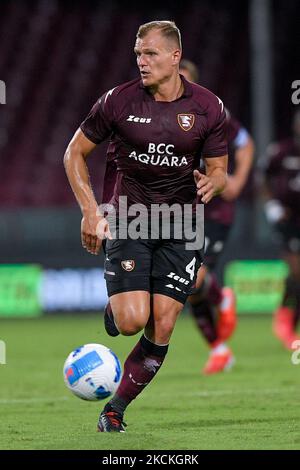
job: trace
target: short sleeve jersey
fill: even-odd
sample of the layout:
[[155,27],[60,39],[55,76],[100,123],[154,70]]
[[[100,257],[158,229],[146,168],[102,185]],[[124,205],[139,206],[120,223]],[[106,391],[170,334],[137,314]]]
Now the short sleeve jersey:
[[[239,121],[234,117],[231,114],[227,109],[226,111],[227,131],[228,153],[228,174],[233,174],[235,167],[235,153],[236,149],[244,145],[248,138],[249,134]],[[234,219],[235,211],[235,201],[227,201],[220,196],[215,196],[205,207],[205,218],[225,225],[231,225]]]
[[[163,102],[155,101],[154,97],[142,84],[139,78],[107,91],[96,103],[80,127],[87,138],[96,144],[110,137],[107,155],[108,166],[112,166],[108,171],[108,185],[104,192],[104,201],[117,205],[120,196],[127,196],[128,204],[141,203],[148,207],[152,204],[177,203],[181,205],[194,203],[196,199],[196,188],[192,171],[199,166],[201,156],[208,157],[222,156],[227,154],[226,128],[226,116],[222,101],[208,90],[198,85],[191,83],[182,78],[184,85],[184,91],[181,97],[171,102]],[[112,177],[116,169],[116,179]]]

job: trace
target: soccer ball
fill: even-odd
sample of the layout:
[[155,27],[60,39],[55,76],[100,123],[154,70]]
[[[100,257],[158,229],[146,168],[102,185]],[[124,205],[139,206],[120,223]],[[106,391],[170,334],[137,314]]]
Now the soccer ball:
[[115,392],[120,382],[121,376],[121,366],[118,357],[109,349],[105,346],[98,344],[86,344],[72,351],[67,358],[64,364],[63,370],[64,380],[67,387],[70,390],[77,396],[85,400],[93,401],[105,399]]

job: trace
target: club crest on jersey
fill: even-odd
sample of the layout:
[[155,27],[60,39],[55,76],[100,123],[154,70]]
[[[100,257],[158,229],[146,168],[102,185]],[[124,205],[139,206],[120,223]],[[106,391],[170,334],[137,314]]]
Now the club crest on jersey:
[[123,260],[122,262],[121,260],[121,265],[124,270],[129,272],[133,270],[135,267],[135,261],[133,260]]
[[193,114],[178,114],[177,117],[178,123],[180,126],[184,131],[188,131],[191,130],[194,124],[195,120],[195,115]]

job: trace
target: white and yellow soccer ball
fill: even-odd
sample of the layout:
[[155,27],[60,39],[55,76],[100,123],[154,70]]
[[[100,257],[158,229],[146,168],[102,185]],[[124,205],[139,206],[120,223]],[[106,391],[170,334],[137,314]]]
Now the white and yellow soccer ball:
[[105,399],[112,395],[116,391],[121,379],[121,367],[120,362],[115,353],[104,345],[96,344],[87,344],[77,348],[69,354],[64,364],[63,370],[64,380],[68,389],[77,396],[85,400],[93,401]]

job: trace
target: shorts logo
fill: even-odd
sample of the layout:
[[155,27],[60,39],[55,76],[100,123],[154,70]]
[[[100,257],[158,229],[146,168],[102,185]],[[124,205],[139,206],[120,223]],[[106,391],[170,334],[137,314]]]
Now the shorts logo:
[[134,270],[135,266],[135,261],[133,260],[123,260],[122,262],[121,260],[121,265],[124,270],[129,272],[133,270]]
[[182,283],[186,285],[190,284],[189,283],[189,281],[183,278],[178,275],[175,274],[177,273],[171,272],[166,276],[180,282],[181,283]]
[[177,117],[178,123],[181,128],[185,131],[187,131],[191,130],[194,124],[195,120],[195,115],[193,114],[178,114]]

